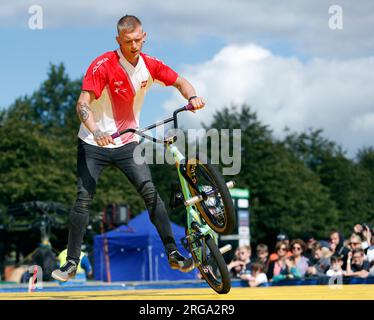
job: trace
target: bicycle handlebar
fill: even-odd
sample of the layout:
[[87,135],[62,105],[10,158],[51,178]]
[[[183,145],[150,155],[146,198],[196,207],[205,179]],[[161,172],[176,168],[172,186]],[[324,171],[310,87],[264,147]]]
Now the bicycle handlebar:
[[143,133],[145,132],[152,129],[156,127],[172,121],[174,122],[174,128],[178,128],[178,126],[177,117],[178,113],[185,111],[193,111],[194,109],[193,105],[189,103],[189,104],[183,107],[178,109],[173,112],[173,117],[157,122],[154,124],[146,127],[140,130],[137,130],[133,128],[129,128],[113,134],[110,136],[114,139],[119,137],[124,134],[129,133],[133,133],[143,137],[156,143],[168,143],[171,141],[167,139],[162,140],[152,137]]

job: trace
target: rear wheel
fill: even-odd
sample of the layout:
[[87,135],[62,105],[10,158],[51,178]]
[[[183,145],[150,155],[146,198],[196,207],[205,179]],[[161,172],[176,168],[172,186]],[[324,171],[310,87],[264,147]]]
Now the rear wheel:
[[[222,175],[214,165],[201,161],[199,156],[188,159],[186,166],[186,172],[187,174],[195,184],[200,192],[210,193],[206,200],[196,203],[195,206],[206,222],[214,231],[220,234],[231,234],[234,230],[236,223],[236,217],[234,212],[234,208],[231,196]],[[188,185],[191,195],[194,196],[198,194],[196,190],[190,185]]]
[[219,249],[214,241],[210,236],[205,236],[207,237],[201,239],[197,242],[189,244],[191,253],[195,261],[198,265],[198,268],[202,276],[213,290],[220,294],[225,294],[229,292],[231,288],[231,281],[229,272],[227,266],[223,257]]

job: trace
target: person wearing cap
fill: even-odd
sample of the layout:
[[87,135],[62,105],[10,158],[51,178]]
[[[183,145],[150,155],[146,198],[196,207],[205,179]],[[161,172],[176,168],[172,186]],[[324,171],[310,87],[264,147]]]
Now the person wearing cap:
[[283,233],[279,233],[276,238],[277,241],[286,241],[287,243],[288,246],[289,244],[289,236],[288,238],[287,234]]

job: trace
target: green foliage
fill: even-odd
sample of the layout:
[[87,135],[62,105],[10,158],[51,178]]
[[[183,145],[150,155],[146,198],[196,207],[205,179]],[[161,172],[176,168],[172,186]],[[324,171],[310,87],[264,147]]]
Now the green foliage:
[[374,148],[372,147],[368,147],[370,148],[364,148],[358,151],[357,157],[359,166],[362,168],[367,170],[370,175],[374,176]]
[[299,135],[293,134],[286,137],[285,142],[286,147],[298,158],[302,161],[312,170],[319,175],[322,185],[326,187],[339,212],[338,221],[335,227],[348,235],[352,232],[352,225],[358,223],[373,221],[374,215],[373,196],[372,198],[374,183],[374,153],[372,148],[364,148],[358,152],[358,163],[346,158],[342,149],[333,142],[328,140],[322,136],[322,130],[310,130],[310,133],[303,133]]
[[79,121],[76,115],[75,109],[76,101],[80,93],[81,79],[75,81],[71,81],[65,71],[64,65],[60,64],[59,66],[51,65],[49,70],[47,79],[35,93],[30,98],[34,118],[36,122],[43,126],[44,132],[53,132],[57,134],[62,133],[69,134],[76,133],[76,129],[79,125]]
[[330,158],[338,155],[343,156],[344,154],[341,148],[336,145],[335,142],[330,141],[322,136],[323,131],[320,129],[315,130],[310,128],[309,132],[304,132],[300,134],[292,133],[288,134],[284,140],[285,147],[292,152],[292,154],[304,163],[307,167],[316,172],[318,172],[319,168],[326,160]]
[[339,224],[336,226],[346,234],[352,233],[352,225],[357,223],[370,222],[372,223],[374,218],[374,201],[373,197],[374,185],[374,181],[373,176],[369,174],[368,170],[353,162],[341,156],[337,156],[326,161],[321,167],[320,172],[321,182],[329,188],[330,195],[334,200],[339,211]]

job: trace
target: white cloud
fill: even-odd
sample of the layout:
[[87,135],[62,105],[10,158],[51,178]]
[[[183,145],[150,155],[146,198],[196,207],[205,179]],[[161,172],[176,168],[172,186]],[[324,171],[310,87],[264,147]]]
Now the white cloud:
[[[374,23],[374,2],[370,0],[363,0],[358,3],[350,0],[334,0],[333,3],[323,0],[306,1],[284,0],[255,1],[241,0],[182,0],[139,0],[135,1],[101,0],[82,1],[70,0],[59,1],[39,0],[37,4],[43,7],[45,28],[82,27],[88,28],[102,26],[113,26],[121,15],[127,13],[138,15],[143,21],[145,27],[151,36],[158,39],[178,39],[182,42],[198,41],[205,36],[212,36],[222,40],[226,43],[241,42],[255,42],[267,47],[276,46],[286,47],[286,50],[301,53],[307,56],[317,56],[341,57],[366,55],[374,51],[374,38],[372,34]],[[16,3],[12,0],[3,0],[0,9],[0,26],[19,25],[25,26],[28,15],[27,11],[29,6],[35,4],[35,0],[25,0],[21,3]],[[341,6],[343,10],[343,30],[330,30],[328,24],[330,16],[328,9],[332,4]]]
[[[286,58],[277,56],[261,47],[254,44],[231,45],[224,48],[210,60],[201,64],[188,66],[179,73],[188,79],[196,88],[199,94],[205,97],[207,102],[207,108],[194,114],[185,115],[185,124],[189,127],[196,127],[202,122],[208,123],[215,111],[233,103],[240,104],[244,102],[252,106],[254,110],[258,112],[259,119],[270,126],[276,135],[281,136],[286,126],[295,131],[301,131],[310,128],[322,128],[328,137],[339,143],[353,155],[360,146],[367,145],[374,145],[373,139],[374,133],[374,92],[373,88],[374,78],[374,57],[345,60],[314,59],[304,63],[295,58]],[[165,103],[165,108],[170,112],[185,101],[176,92],[173,97]]]

